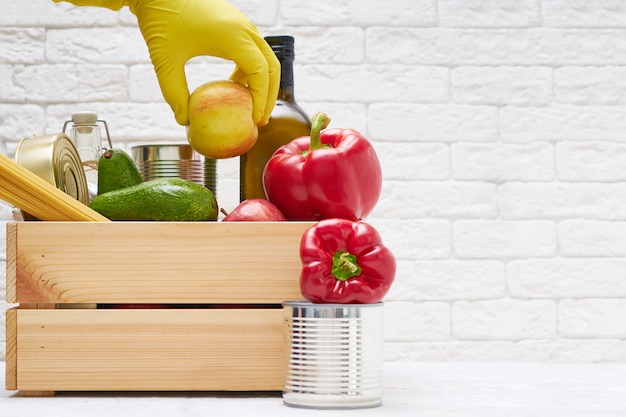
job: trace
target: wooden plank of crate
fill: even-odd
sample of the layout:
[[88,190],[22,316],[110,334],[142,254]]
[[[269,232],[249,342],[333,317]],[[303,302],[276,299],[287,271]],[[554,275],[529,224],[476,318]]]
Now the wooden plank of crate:
[[21,302],[90,303],[258,303],[268,304],[302,298],[298,284],[301,265],[299,254],[299,246],[302,233],[313,223],[305,222],[116,222],[107,223],[86,222],[17,222],[16,276],[17,300]]
[[[5,389],[10,390],[17,390],[17,356],[18,352],[17,337],[17,306],[6,310],[5,324],[6,342],[5,367]],[[19,392],[23,396],[49,396],[55,393],[46,389],[45,391],[29,391]],[[54,305],[26,305],[19,308],[54,308]]]
[[287,339],[282,309],[172,309],[138,310],[18,310],[17,342],[19,347],[17,358],[17,386],[19,390],[86,391],[112,390],[125,391],[153,391],[232,390],[236,391],[281,390],[287,346]]
[[[15,322],[11,324],[14,328],[14,335],[10,336],[13,339],[12,343],[15,349],[15,357],[11,360],[14,360],[15,374],[14,378],[16,383],[12,385],[17,386],[17,356],[19,349],[17,345],[17,307],[16,310],[15,317],[11,319]],[[39,397],[46,396],[53,396],[56,392],[49,390],[21,390],[19,393],[20,396],[35,396]],[[44,304],[24,303],[19,306],[19,309],[42,309],[47,310],[56,308],[56,304]],[[7,349],[8,351],[9,337],[7,333]],[[16,387],[11,389],[17,389]]]
[[16,259],[17,237],[17,223],[11,222],[6,224],[6,299],[8,303],[17,303],[16,275]]
[[5,382],[5,386],[6,390],[17,390],[17,307],[6,310],[6,342],[5,367],[6,365],[5,373],[6,377]]

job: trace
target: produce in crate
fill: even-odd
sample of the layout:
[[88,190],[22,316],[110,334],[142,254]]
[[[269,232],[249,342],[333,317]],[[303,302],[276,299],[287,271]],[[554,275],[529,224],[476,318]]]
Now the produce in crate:
[[243,200],[238,206],[229,213],[227,213],[224,209],[220,210],[226,215],[223,221],[284,221],[287,219],[274,204],[264,199],[256,198]]
[[245,86],[235,81],[225,80],[205,83],[192,92],[189,101],[189,125],[187,129],[188,140],[193,149],[204,156],[215,159],[228,158],[241,155],[249,150],[256,142],[258,135],[258,129],[252,117],[253,101],[252,96]]
[[100,156],[98,164],[98,195],[108,192],[142,183],[143,179],[132,158],[127,153],[120,149],[114,148],[110,148]]
[[327,219],[319,222],[305,231],[302,237],[300,247],[300,257],[303,265],[300,280],[300,287],[303,297],[314,303],[322,303],[369,304],[381,301],[394,281],[396,270],[395,258],[389,249],[383,245],[381,236],[373,226],[361,221],[354,222],[343,219]]
[[188,180],[176,178],[167,178],[147,181],[140,184],[112,191],[96,196],[90,204],[92,209],[111,220],[133,220],[140,221],[144,220],[165,221],[213,221],[217,220],[218,211],[215,196],[208,188]]
[[311,137],[300,137],[281,147],[275,152],[266,165],[264,171],[264,186],[268,199],[280,209],[288,220],[318,220],[332,218],[344,218],[350,220],[364,219],[374,208],[379,198],[382,187],[382,171],[377,155],[371,143],[354,129],[325,129],[331,120],[325,113],[317,113],[312,117]]

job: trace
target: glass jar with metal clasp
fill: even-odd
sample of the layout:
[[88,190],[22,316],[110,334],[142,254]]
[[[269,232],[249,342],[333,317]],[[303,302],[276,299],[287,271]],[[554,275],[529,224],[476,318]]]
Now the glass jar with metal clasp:
[[[81,160],[87,180],[90,198],[90,200],[97,195],[98,179],[98,162],[100,157],[106,149],[102,145],[102,137],[99,123],[104,126],[109,149],[112,147],[108,126],[106,121],[98,119],[97,112],[84,111],[73,113],[70,120],[64,121],[63,130],[74,144]],[[66,131],[69,124],[71,125],[67,134]]]

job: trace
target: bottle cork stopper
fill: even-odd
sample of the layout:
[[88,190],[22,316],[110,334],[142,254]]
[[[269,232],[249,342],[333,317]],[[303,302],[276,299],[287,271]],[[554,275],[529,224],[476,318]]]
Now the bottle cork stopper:
[[72,114],[72,122],[79,125],[90,124],[96,124],[97,122],[98,116],[96,112],[85,111],[81,112],[77,112]]

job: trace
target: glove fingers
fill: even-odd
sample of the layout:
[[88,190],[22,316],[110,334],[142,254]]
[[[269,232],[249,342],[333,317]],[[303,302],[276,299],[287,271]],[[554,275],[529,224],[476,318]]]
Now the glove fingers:
[[[164,98],[171,107],[179,124],[188,125],[188,109],[189,91],[184,70],[186,61],[194,56],[209,55],[234,61],[237,68],[232,77],[247,86],[253,98],[253,120],[260,125],[267,124],[276,101],[280,82],[280,64],[271,48],[258,32],[257,28],[239,11],[225,0],[151,0],[137,3],[134,12],[137,16],[139,25],[148,47]],[[123,0],[127,4],[131,0]]]
[[247,48],[240,49],[236,55],[232,57],[233,61],[237,64],[237,67],[230,78],[246,84],[254,99],[253,108],[253,117],[256,123],[260,125],[265,125],[269,120],[277,98],[280,81],[280,63],[272,49],[262,37],[255,30],[250,34],[251,40]]
[[230,80],[238,82],[244,85],[247,85],[247,78],[245,73],[238,67],[240,66],[236,66],[233,72],[230,77]]
[[177,123],[183,126],[189,125],[188,107],[189,101],[189,91],[185,72],[184,61],[180,62],[169,57],[164,53],[162,57],[157,53],[151,53],[152,60],[163,97],[173,110]]
[[260,42],[259,47],[268,62],[269,68],[269,80],[268,93],[266,101],[264,117],[261,121],[261,125],[265,125],[268,122],[276,102],[280,85],[281,69],[280,61],[279,61],[274,52],[265,39],[260,38]]

